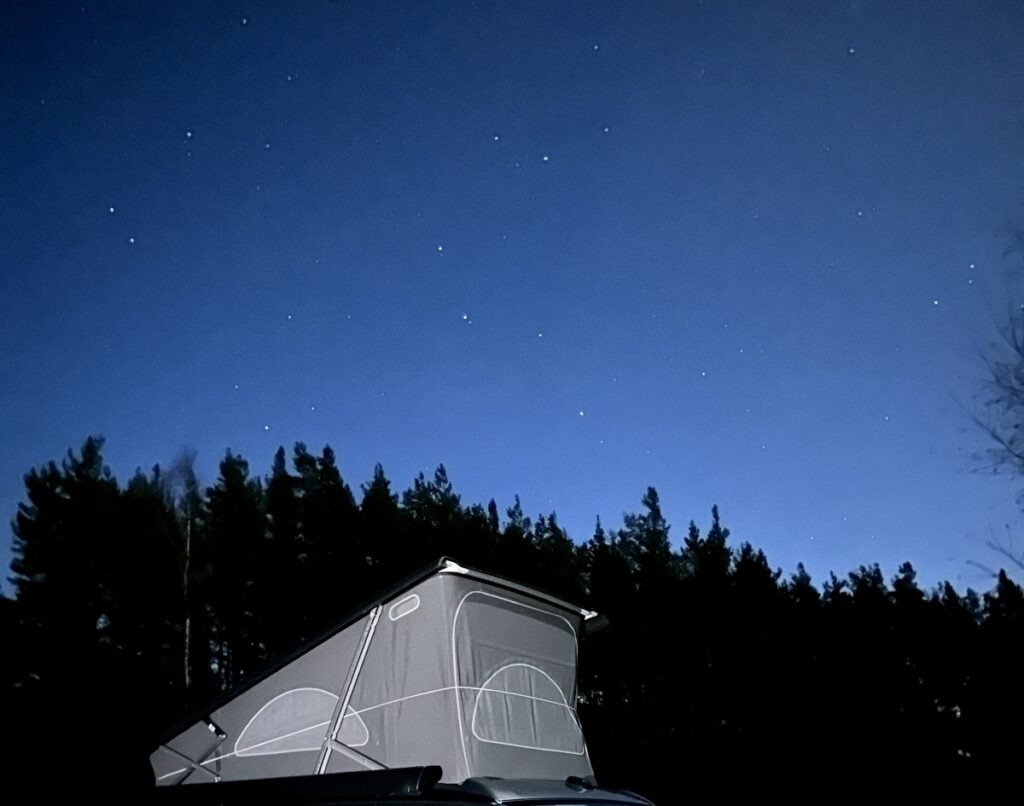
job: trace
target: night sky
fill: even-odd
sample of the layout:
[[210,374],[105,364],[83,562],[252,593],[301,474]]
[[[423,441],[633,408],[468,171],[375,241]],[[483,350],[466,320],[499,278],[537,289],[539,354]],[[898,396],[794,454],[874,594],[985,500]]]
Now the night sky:
[[[465,504],[495,498],[503,512],[518,492],[529,515],[554,511],[576,541],[590,537],[596,515],[613,528],[654,484],[679,542],[691,517],[704,527],[716,502],[736,541],[749,540],[789,574],[802,559],[816,581],[878,561],[888,577],[908,558],[927,587],[942,579],[988,587],[968,560],[996,561],[981,543],[1006,523],[1024,540],[1012,480],[976,473],[983,442],[967,416],[984,373],[979,354],[1006,313],[1011,223],[1024,212],[1024,9],[1019,2],[334,2],[50,3],[5,3],[0,80],[0,506],[7,522],[23,497],[23,474],[99,433],[107,438],[106,459],[120,480],[194,447],[202,482],[211,484],[227,447],[265,475],[278,445],[333,446],[345,479],[357,491],[379,460],[398,491],[443,461]],[[10,563],[9,535],[0,544],[1,565]]]

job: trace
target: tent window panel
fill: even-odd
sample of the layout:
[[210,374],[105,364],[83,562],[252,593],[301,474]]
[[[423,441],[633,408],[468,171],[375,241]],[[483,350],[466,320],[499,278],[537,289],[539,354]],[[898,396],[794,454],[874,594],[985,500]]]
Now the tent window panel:
[[562,690],[554,680],[541,669],[529,663],[511,663],[502,667],[488,678],[476,693],[470,721],[473,736],[483,742],[519,748],[582,755],[586,749],[579,723]]

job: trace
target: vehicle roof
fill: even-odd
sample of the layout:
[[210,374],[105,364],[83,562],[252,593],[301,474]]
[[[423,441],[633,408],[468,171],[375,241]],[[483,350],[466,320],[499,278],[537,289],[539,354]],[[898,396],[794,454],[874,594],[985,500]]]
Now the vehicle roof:
[[154,788],[155,803],[189,806],[256,806],[260,804],[319,806],[331,804],[394,804],[415,802],[424,806],[431,804],[518,804],[522,806],[548,804],[601,804],[625,806],[651,806],[649,801],[631,792],[600,789],[593,778],[570,777],[564,780],[512,779],[487,777],[471,778],[459,784],[440,784],[441,770],[437,765],[361,772],[287,777]]
[[[556,801],[560,803],[570,803],[575,801],[616,803],[649,806],[650,802],[632,792],[599,789],[594,780],[571,777],[565,780],[515,779],[481,777],[468,779],[454,788],[468,794],[482,794],[493,802],[501,804],[525,801],[537,802],[546,801]],[[443,788],[440,784],[431,791],[437,792]]]

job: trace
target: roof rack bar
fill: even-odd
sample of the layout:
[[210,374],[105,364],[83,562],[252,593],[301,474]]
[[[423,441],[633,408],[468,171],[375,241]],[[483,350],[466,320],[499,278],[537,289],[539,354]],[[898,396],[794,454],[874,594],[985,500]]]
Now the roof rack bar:
[[191,806],[249,806],[255,804],[278,804],[291,802],[309,804],[334,802],[339,799],[363,798],[367,799],[414,796],[428,792],[441,778],[442,770],[441,766],[424,766],[359,772],[333,773],[329,774],[207,783],[180,787],[157,787],[151,793],[155,804],[187,804]]

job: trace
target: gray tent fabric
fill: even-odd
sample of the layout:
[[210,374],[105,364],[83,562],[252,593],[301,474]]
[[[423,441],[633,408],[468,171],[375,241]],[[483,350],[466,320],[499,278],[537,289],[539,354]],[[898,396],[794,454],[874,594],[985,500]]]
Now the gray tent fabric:
[[596,615],[525,587],[444,560],[272,673],[244,688],[152,752],[151,763],[159,786],[440,764],[445,782],[459,782],[471,777],[560,778],[593,774],[576,709],[578,636],[584,621]]

